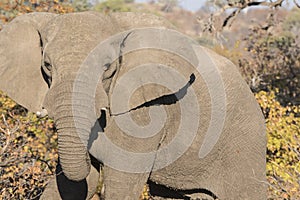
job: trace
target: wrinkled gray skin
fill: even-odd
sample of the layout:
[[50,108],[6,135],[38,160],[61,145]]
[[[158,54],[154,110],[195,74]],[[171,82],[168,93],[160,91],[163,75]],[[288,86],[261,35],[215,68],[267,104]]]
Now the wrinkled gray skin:
[[[72,86],[80,65],[90,52],[97,44],[110,36],[122,31],[140,27],[164,27],[173,28],[165,21],[157,17],[145,14],[121,13],[107,15],[91,12],[60,15],[45,13],[32,13],[18,17],[3,29],[0,34],[0,88],[16,101],[31,111],[45,115],[43,108],[47,110],[50,117],[53,117],[57,127],[60,164],[57,169],[57,177],[51,180],[41,199],[90,199],[95,191],[100,168],[95,165],[91,168],[89,153],[76,133],[72,113]],[[196,94],[199,99],[200,113],[201,118],[198,133],[189,149],[177,160],[170,165],[157,171],[141,173],[126,173],[111,168],[104,163],[103,169],[104,173],[105,199],[138,199],[140,195],[144,184],[148,181],[154,194],[167,197],[169,193],[178,198],[184,199],[184,195],[194,196],[198,193],[206,193],[210,198],[229,199],[251,199],[255,200],[266,199],[265,174],[265,147],[266,143],[263,117],[257,104],[252,94],[232,63],[209,50],[204,48],[205,52],[210,56],[221,73],[226,93],[226,118],[223,130],[219,140],[208,156],[202,159],[198,159],[198,153],[210,120],[210,97],[205,83],[200,75],[196,73],[196,80],[193,86],[198,88]],[[148,49],[123,56],[123,62],[114,62],[103,76],[103,81],[99,83],[96,96],[96,109],[100,118],[100,108],[107,107],[111,88],[120,75],[126,73],[133,65],[152,62],[172,64],[188,77],[192,72],[189,67],[183,69],[180,67],[189,65],[181,59],[173,57],[169,54]],[[148,152],[168,144],[174,136],[178,117],[178,104],[165,105],[168,116],[173,116],[166,126],[167,131],[156,135],[145,142],[141,139],[133,139],[119,130],[114,121],[114,116],[107,115],[105,133],[115,143],[130,151]],[[132,107],[166,94],[166,92],[157,92],[149,87],[146,94],[137,94],[133,99]],[[147,107],[142,107],[131,112],[133,119],[142,124],[148,124]],[[93,123],[82,116],[82,133],[84,141],[88,141]],[[76,107],[80,113],[89,113],[94,112],[92,106]],[[77,94],[78,100],[82,97]],[[86,95],[83,90],[81,95]]]

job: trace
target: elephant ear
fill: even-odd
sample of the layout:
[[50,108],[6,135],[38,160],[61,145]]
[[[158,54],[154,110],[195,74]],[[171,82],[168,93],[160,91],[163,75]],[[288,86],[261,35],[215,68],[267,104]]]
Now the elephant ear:
[[41,110],[43,100],[49,88],[43,78],[41,67],[42,56],[41,39],[38,31],[50,20],[55,16],[55,14],[43,13],[32,13],[18,17],[6,26],[4,28],[0,33],[0,89],[13,99],[19,104],[25,107],[30,111],[35,112]]

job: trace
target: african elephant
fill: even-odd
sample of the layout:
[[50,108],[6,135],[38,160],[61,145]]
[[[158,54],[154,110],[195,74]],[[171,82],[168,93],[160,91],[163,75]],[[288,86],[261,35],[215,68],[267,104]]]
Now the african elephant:
[[148,182],[153,196],[182,199],[195,198],[203,193],[214,199],[266,199],[265,170],[266,161],[265,157],[266,141],[263,115],[253,95],[236,68],[231,62],[177,32],[171,24],[162,18],[147,14],[129,13],[103,14],[92,12],[59,15],[47,13],[32,13],[20,16],[8,24],[0,33],[0,88],[18,103],[42,117],[48,114],[54,121],[57,128],[59,157],[58,176],[51,181],[42,199],[84,199],[92,197],[97,185],[99,166],[91,165],[90,154],[103,164],[104,199],[138,199],[144,184]]

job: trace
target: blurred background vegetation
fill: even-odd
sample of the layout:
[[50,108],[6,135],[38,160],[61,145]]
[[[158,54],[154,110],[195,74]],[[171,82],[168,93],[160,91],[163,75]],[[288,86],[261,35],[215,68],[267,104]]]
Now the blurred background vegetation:
[[[66,13],[90,10],[107,13],[127,11],[152,13],[166,18],[174,24],[180,31],[189,35],[203,45],[210,47],[236,64],[258,100],[266,119],[268,143],[267,148],[267,170],[268,199],[300,199],[300,96],[300,10],[297,6],[297,1],[289,1],[289,6],[282,6],[287,0],[261,1],[241,0],[207,0],[199,10],[195,12],[182,9],[177,0],[150,0],[145,3],[136,3],[132,0],[109,0],[105,1],[89,0],[0,0],[0,30],[16,16],[35,11],[40,12]],[[57,159],[57,137],[53,123],[50,119],[39,119],[33,114],[15,103],[0,91],[0,199],[38,199],[50,177],[54,172]],[[146,187],[141,199],[149,199]]]

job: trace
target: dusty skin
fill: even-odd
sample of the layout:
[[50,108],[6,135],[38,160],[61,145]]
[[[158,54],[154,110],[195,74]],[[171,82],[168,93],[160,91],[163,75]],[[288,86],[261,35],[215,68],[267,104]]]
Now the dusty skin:
[[241,199],[258,200],[266,199],[265,170],[265,152],[266,142],[264,120],[259,107],[250,90],[235,67],[231,62],[208,49],[200,46],[175,31],[172,25],[161,18],[147,14],[129,13],[118,13],[107,15],[91,12],[60,15],[45,13],[32,13],[17,17],[0,32],[0,88],[21,105],[42,116],[47,114],[54,119],[58,133],[59,163],[56,176],[50,182],[40,199],[90,199],[95,192],[99,173],[99,161],[103,163],[104,199],[110,200],[119,199],[138,199],[146,182],[150,183],[150,189],[154,199],[190,199],[203,198],[233,200]]

